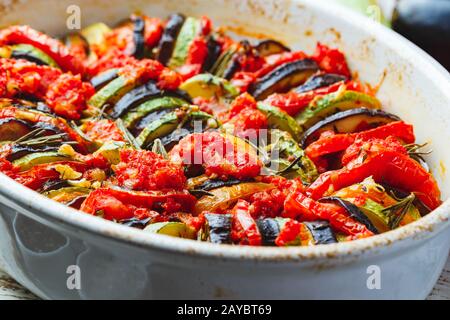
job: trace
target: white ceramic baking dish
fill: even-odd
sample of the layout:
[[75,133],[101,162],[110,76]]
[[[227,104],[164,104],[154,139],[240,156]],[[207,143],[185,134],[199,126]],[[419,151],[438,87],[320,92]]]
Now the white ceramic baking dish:
[[[75,211],[53,202],[0,175],[0,261],[14,278],[42,298],[151,298],[155,299],[216,298],[288,299],[307,298],[362,298],[379,299],[406,298],[423,299],[430,292],[447,258],[450,244],[450,201],[419,221],[403,228],[368,239],[342,244],[311,247],[279,248],[260,248],[219,246],[149,234],[109,222]],[[427,161],[440,185],[444,201],[450,197],[450,138],[450,76],[444,69],[421,50],[390,30],[326,1],[288,0],[279,1],[271,0],[126,0],[11,0],[0,2],[0,25],[27,24],[55,35],[66,34],[67,7],[74,4],[80,6],[83,25],[100,21],[114,24],[136,10],[163,18],[174,11],[197,16],[207,14],[218,25],[226,25],[252,36],[264,35],[283,40],[293,47],[311,52],[317,40],[342,49],[347,53],[353,70],[358,70],[361,79],[375,84],[383,80],[379,95],[387,110],[414,124],[418,140],[430,143],[434,151]],[[81,289],[73,277],[79,270]]]

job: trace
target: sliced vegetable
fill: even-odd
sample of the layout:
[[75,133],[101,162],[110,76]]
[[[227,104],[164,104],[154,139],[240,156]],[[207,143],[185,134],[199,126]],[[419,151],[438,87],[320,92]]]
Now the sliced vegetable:
[[401,120],[399,117],[381,110],[364,108],[357,108],[336,113],[317,123],[311,127],[302,135],[301,144],[304,149],[310,144],[319,138],[321,133],[329,130],[333,130],[337,133],[353,133],[374,128],[382,125]]
[[139,59],[143,59],[145,55],[145,32],[146,24],[144,18],[143,18],[139,16],[134,16],[131,18],[133,25],[133,33],[134,47],[134,51],[132,54],[135,58]]
[[10,47],[11,53],[11,58],[18,59],[23,59],[37,64],[38,65],[47,65],[55,68],[59,68],[58,64],[49,56],[41,50],[31,45],[23,44],[17,44],[19,45],[14,45]]
[[233,206],[239,199],[244,199],[249,196],[258,192],[266,191],[274,188],[275,186],[271,184],[261,183],[242,183],[240,184],[221,188],[210,191],[210,195],[205,196],[200,199],[196,204],[194,211],[194,213],[199,214],[206,211],[211,212],[221,212],[226,210]]
[[233,85],[226,80],[210,74],[200,74],[189,79],[180,86],[180,89],[186,91],[192,98],[201,97],[207,99],[218,97],[233,98],[237,96],[239,92]]
[[274,93],[284,93],[289,91],[293,88],[304,83],[308,78],[318,70],[318,66],[315,61],[308,59],[304,59],[302,60],[296,61],[284,64],[274,70],[262,78],[252,85],[250,92],[257,100],[262,100]]
[[165,28],[157,50],[157,60],[166,66],[168,64],[172,55],[178,35],[185,21],[185,16],[178,14],[174,14],[170,16]]
[[213,66],[220,56],[222,51],[222,47],[220,43],[213,37],[212,36],[208,39],[207,44],[208,54],[204,62],[202,67],[202,71],[206,72],[210,71]]
[[177,112],[172,112],[165,115],[157,121],[151,122],[140,134],[136,139],[136,141],[141,148],[148,148],[155,139],[160,138],[171,133],[177,128],[181,121],[180,116]]
[[281,43],[281,42],[274,40],[268,39],[270,40],[264,40],[257,43],[254,47],[254,48],[258,53],[260,56],[264,57],[285,52],[289,52],[292,50]]
[[262,238],[262,244],[265,246],[275,246],[275,242],[280,233],[280,227],[276,219],[268,218],[264,219],[258,219],[256,222],[260,233]]
[[35,153],[29,154],[21,158],[14,161],[13,164],[21,170],[19,171],[25,171],[30,169],[37,165],[42,164],[46,164],[55,162],[66,161],[70,160],[70,157],[66,156],[67,155],[62,155],[57,152],[44,152],[42,153]]
[[43,195],[53,200],[63,204],[70,204],[74,205],[74,200],[76,200],[80,198],[85,198],[91,191],[90,189],[79,187],[65,187],[67,188],[63,188],[46,192]]
[[300,136],[302,132],[302,129],[292,117],[280,109],[276,107],[263,103],[258,103],[257,108],[261,111],[267,116],[267,120],[270,127],[274,129],[279,129],[287,132],[296,140],[300,139]]
[[178,35],[173,52],[172,56],[168,64],[169,67],[174,68],[181,67],[186,61],[191,43],[194,41],[195,37],[201,33],[201,21],[192,17],[188,17],[185,21]]
[[300,93],[304,93],[310,91],[316,90],[322,88],[327,87],[339,82],[343,82],[348,80],[346,76],[341,75],[337,74],[331,74],[327,73],[325,74],[321,74],[312,76],[310,79],[308,79],[304,85],[302,85],[295,89],[295,92]]
[[192,239],[192,240],[196,239],[196,232],[190,227],[183,223],[177,222],[163,222],[161,223],[157,223],[148,225],[144,230],[145,232],[160,234],[175,237],[187,239]]
[[32,126],[26,121],[14,118],[5,118],[0,120],[0,142],[11,141],[15,141],[20,138],[32,131]]
[[332,230],[328,221],[316,221],[312,222],[304,222],[304,223],[308,229],[312,236],[314,240],[314,244],[317,245],[326,244],[337,243],[337,240],[334,231]]
[[217,244],[231,244],[232,240],[231,241],[232,219],[232,215],[228,214],[205,214],[205,224],[202,235],[202,240]]
[[371,109],[381,109],[381,104],[379,100],[373,97],[360,92],[345,90],[341,90],[322,97],[311,102],[308,107],[297,116],[296,119],[298,123],[305,131],[320,121],[338,112],[353,109],[365,107]]
[[111,69],[104,72],[103,72],[91,79],[91,83],[94,87],[96,91],[100,90],[104,87],[109,83],[119,77],[118,71],[120,70],[116,69]]
[[88,104],[96,109],[101,110],[104,105],[109,104],[114,104],[130,90],[134,88],[135,84],[129,81],[124,77],[118,77],[110,82],[102,88],[89,100]]
[[90,46],[96,45],[101,46],[105,41],[105,36],[112,31],[106,24],[102,23],[96,23],[94,24],[89,26],[81,30],[80,34],[84,37]]

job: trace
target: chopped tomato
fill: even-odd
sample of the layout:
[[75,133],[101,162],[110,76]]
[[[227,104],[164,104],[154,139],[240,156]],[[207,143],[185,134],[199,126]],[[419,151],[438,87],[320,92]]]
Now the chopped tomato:
[[324,45],[319,42],[316,47],[316,51],[312,58],[318,63],[321,69],[328,73],[333,73],[343,75],[351,79],[351,74],[344,54],[340,50],[336,49],[329,48],[328,46]]
[[94,120],[86,122],[83,126],[83,130],[85,134],[90,140],[99,142],[103,143],[109,141],[115,141],[124,142],[125,140],[122,132],[117,126],[115,122],[111,120],[104,119],[102,120]]
[[262,164],[253,150],[250,146],[241,140],[230,136],[223,136],[219,133],[215,132],[206,132],[201,134],[193,134],[186,137],[170,152],[170,157],[173,162],[180,163],[187,165],[201,165],[205,168],[207,176],[213,176],[225,178],[233,177],[239,179],[247,179],[255,177],[259,175],[262,167]]
[[149,151],[141,151],[126,149],[120,152],[121,162],[113,167],[116,178],[120,186],[133,190],[161,190],[168,189],[181,190],[185,187],[186,181],[183,170],[180,166],[172,163],[158,155]]
[[262,243],[262,238],[258,228],[255,221],[252,217],[249,211],[249,203],[243,200],[239,200],[235,207],[234,207],[232,211],[233,219],[233,224],[231,236],[233,242],[243,245],[260,246]]
[[61,42],[33,29],[28,26],[12,26],[8,28],[0,31],[0,46],[18,44],[29,44],[41,50],[52,58],[63,70],[76,74],[84,75],[84,68],[83,61],[76,56],[72,54],[68,48],[64,46]]

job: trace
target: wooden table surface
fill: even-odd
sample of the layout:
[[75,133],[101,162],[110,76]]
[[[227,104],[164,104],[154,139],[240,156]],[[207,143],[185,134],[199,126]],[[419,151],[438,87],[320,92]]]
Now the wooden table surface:
[[[12,279],[0,270],[0,300],[30,300],[37,299],[34,295],[18,284]],[[450,255],[444,270],[441,276],[433,290],[428,299],[433,300],[450,300]]]

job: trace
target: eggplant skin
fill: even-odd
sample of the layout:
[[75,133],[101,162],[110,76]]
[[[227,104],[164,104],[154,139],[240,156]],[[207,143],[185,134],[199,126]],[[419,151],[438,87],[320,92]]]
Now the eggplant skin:
[[195,189],[198,189],[208,191],[220,188],[225,187],[231,186],[239,184],[243,182],[250,182],[248,181],[244,181],[236,179],[229,179],[226,181],[221,180],[217,179],[212,179],[204,182]]
[[275,54],[279,54],[285,52],[289,52],[292,50],[291,49],[279,42],[275,40],[269,39],[267,40],[263,40],[257,43],[254,47],[254,48],[258,53],[261,57],[264,57]]
[[337,240],[333,231],[330,226],[329,222],[327,221],[316,221],[312,222],[304,222],[305,225],[311,233],[314,239],[316,245],[337,243]]
[[395,9],[392,25],[393,29],[410,40],[415,43],[434,57],[445,67],[450,70],[450,12],[450,1],[446,0],[400,0]]
[[232,242],[231,238],[232,220],[232,215],[228,214],[205,214],[206,223],[207,231],[208,236],[211,243],[220,244],[231,244]]
[[375,234],[379,234],[379,232],[372,223],[362,211],[355,205],[349,202],[338,197],[326,197],[319,200],[321,202],[329,202],[334,203],[340,206],[346,210],[351,218],[366,226],[368,230],[374,233]]
[[254,96],[258,100],[262,100],[274,93],[284,93],[299,85],[303,84],[311,75],[319,70],[317,63],[311,59],[305,59],[283,64],[259,80],[251,86],[249,93]]
[[262,244],[265,246],[275,246],[275,242],[280,233],[280,229],[279,225],[275,219],[268,218],[266,219],[259,219],[256,221],[258,229],[259,230],[262,237]]
[[[401,121],[401,119],[397,116],[378,109],[358,108],[344,111],[334,114],[317,123],[304,132],[300,141],[300,144],[304,149],[315,140],[319,138],[321,132],[330,129],[336,129],[336,123],[342,121],[350,121],[357,117],[361,117],[368,124],[374,127],[390,123],[396,121]],[[349,131],[341,132],[338,133],[352,133],[355,131]]]
[[207,44],[208,54],[202,67],[203,71],[207,72],[211,70],[215,63],[219,58],[221,54],[222,48],[222,47],[219,42],[214,39],[214,37],[210,37],[208,40]]
[[112,69],[101,73],[90,80],[90,82],[97,92],[110,82],[114,80],[119,77],[118,71],[120,70],[116,69]]
[[133,37],[135,46],[134,51],[132,55],[136,58],[139,59],[143,59],[145,55],[145,21],[142,17],[138,16],[133,16],[132,19],[134,31],[133,29]]
[[158,51],[156,59],[163,64],[167,65],[172,55],[178,35],[186,19],[185,15],[177,14],[172,14],[169,18],[164,31],[158,47]]
[[17,52],[13,51],[11,54],[11,58],[19,60],[22,59],[22,60],[26,60],[37,65],[42,66],[48,66],[48,64],[44,61],[33,55],[22,52]]
[[295,89],[295,92],[300,93],[304,93],[310,91],[315,90],[333,85],[334,84],[342,81],[346,81],[349,79],[345,76],[336,74],[322,74],[318,75],[315,75],[308,79],[306,83],[302,85]]

